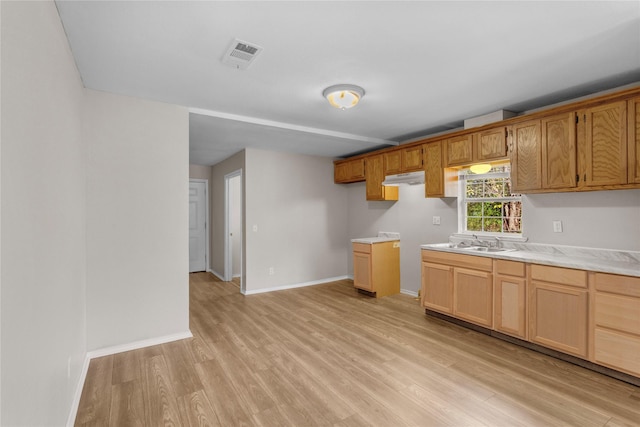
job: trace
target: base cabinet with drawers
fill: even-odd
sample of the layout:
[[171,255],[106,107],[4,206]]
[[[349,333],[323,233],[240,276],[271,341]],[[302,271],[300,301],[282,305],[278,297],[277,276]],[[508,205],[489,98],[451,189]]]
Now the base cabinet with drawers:
[[542,346],[636,377],[640,378],[640,277],[627,276],[447,252],[422,250],[422,266],[421,303],[423,308],[437,312]]
[[353,257],[354,287],[376,294],[376,297],[380,297],[400,293],[400,248],[399,241],[387,241],[369,244],[361,243],[353,243]]
[[633,278],[611,274],[595,273],[593,277],[593,321],[594,325],[591,338],[593,343],[592,358],[593,362],[617,369],[636,376],[640,376],[640,278]]

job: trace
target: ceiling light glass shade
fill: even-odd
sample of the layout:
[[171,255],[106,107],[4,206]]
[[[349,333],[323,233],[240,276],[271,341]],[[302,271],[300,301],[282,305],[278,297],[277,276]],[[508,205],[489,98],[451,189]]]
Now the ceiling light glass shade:
[[358,104],[359,100],[364,96],[364,91],[361,87],[353,85],[336,85],[329,87],[323,91],[323,95],[333,107],[344,110],[345,109],[351,108]]
[[484,174],[490,171],[492,167],[490,164],[475,164],[470,166],[470,170],[472,173],[479,174]]

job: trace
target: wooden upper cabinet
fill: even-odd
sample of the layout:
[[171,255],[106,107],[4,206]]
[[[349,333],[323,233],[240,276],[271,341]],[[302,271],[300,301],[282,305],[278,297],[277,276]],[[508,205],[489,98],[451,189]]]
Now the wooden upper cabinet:
[[337,163],[334,164],[334,183],[345,183],[356,182],[365,180],[365,158],[360,158],[356,159]]
[[633,184],[640,184],[640,97],[636,97],[628,101],[628,183]]
[[423,170],[423,162],[422,145],[407,147],[388,151],[383,153],[384,159],[384,171],[385,175],[389,175],[415,171]]
[[387,175],[398,174],[402,172],[402,154],[401,150],[396,150],[383,153],[384,165],[384,174]]
[[546,189],[576,187],[576,116],[574,112],[566,114],[562,114],[542,119],[541,121],[542,153],[542,187]]
[[507,130],[504,126],[480,132],[474,134],[474,159],[478,161],[487,161],[503,159],[507,157]]
[[580,184],[588,187],[627,184],[627,101],[621,101],[590,108],[579,112],[580,125],[584,126],[584,131],[579,134],[584,139],[577,143],[583,146],[583,162],[580,169]]
[[540,120],[534,120],[512,125],[509,131],[509,147],[511,159],[511,171],[512,191],[515,192],[540,189],[542,185],[541,132],[541,124]]
[[442,141],[439,141],[423,145],[425,170],[425,197],[445,197],[444,180],[444,173],[442,161]]
[[473,134],[466,134],[445,140],[446,165],[447,167],[467,164],[473,162]]
[[423,148],[421,145],[405,148],[401,151],[402,155],[402,171],[407,172],[423,170]]
[[387,187],[382,185],[385,176],[384,171],[384,160],[382,154],[375,155],[366,157],[365,172],[366,170],[366,200],[398,200],[398,187]]

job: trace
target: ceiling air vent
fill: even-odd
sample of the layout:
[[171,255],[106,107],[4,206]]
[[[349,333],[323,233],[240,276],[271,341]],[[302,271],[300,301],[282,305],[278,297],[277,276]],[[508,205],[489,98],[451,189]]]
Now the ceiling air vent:
[[255,59],[261,52],[263,48],[257,45],[253,44],[237,39],[233,40],[222,59],[223,63],[238,69],[247,69]]

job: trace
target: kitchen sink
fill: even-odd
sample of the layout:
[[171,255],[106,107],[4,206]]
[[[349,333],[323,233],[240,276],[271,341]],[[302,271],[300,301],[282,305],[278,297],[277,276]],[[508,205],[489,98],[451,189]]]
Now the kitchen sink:
[[485,252],[489,252],[491,253],[498,252],[504,252],[515,251],[515,249],[505,248],[494,247],[476,246],[472,246],[470,247],[463,248],[461,247],[458,248],[471,251]]

